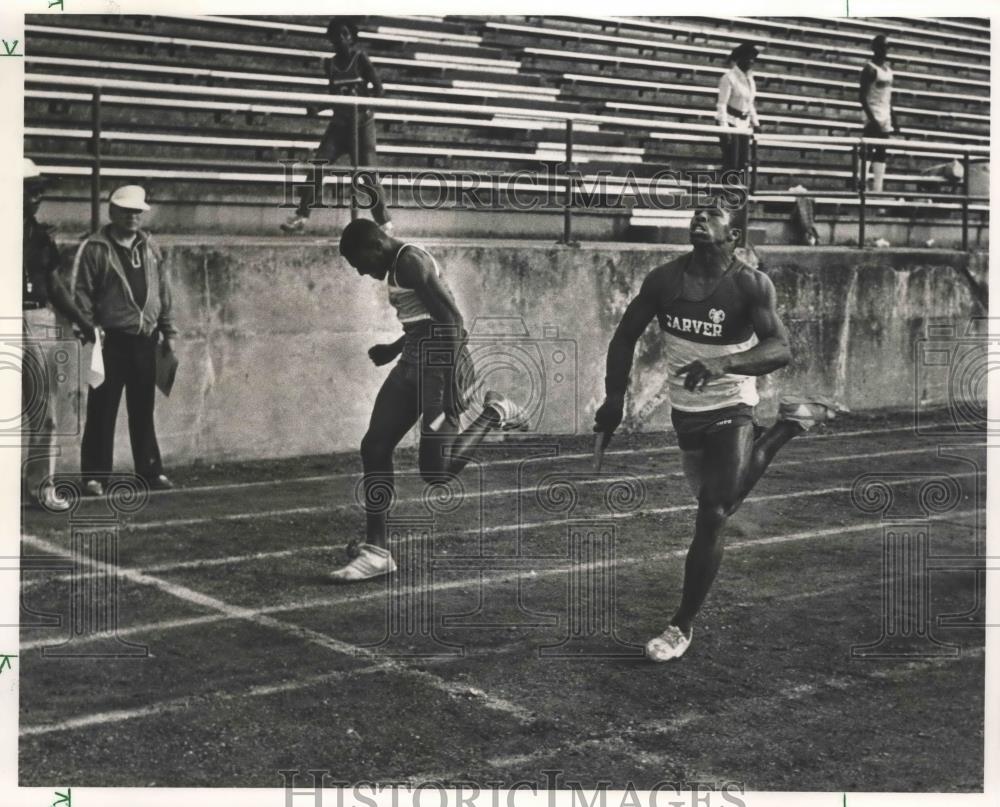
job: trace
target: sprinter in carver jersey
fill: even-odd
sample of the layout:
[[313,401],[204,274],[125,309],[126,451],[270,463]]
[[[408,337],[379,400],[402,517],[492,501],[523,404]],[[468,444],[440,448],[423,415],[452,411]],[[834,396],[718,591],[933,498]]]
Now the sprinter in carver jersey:
[[523,410],[501,393],[486,391],[482,410],[466,430],[459,432],[459,414],[465,410],[474,375],[461,313],[435,259],[421,247],[390,237],[372,221],[358,218],[345,228],[340,243],[340,254],[361,274],[386,283],[389,303],[395,308],[404,333],[394,344],[372,346],[368,354],[375,365],[384,365],[400,357],[376,397],[368,429],[361,443],[366,519],[366,541],[348,545],[349,564],[331,574],[335,582],[353,582],[382,576],[396,571],[396,564],[386,546],[386,513],[394,492],[393,449],[420,418],[419,470],[427,483],[444,483],[464,467],[470,452],[492,429],[521,429],[527,424]]
[[817,423],[832,419],[837,408],[825,399],[783,399],[776,424],[758,434],[752,412],[758,400],[755,376],[767,374],[788,364],[791,358],[786,330],[775,310],[775,290],[767,276],[741,262],[733,253],[740,234],[732,225],[729,211],[719,205],[696,210],[689,227],[693,251],[654,269],[643,281],[639,294],[629,304],[608,348],[605,401],[597,411],[595,430],[610,435],[623,419],[624,399],[636,343],[654,317],[664,332],[672,415],[687,480],[698,502],[694,538],[687,554],[682,600],[665,631],[647,643],[647,657],[660,662],[681,656],[690,644],[693,622],[716,575],[723,552],[722,529],[783,445]]

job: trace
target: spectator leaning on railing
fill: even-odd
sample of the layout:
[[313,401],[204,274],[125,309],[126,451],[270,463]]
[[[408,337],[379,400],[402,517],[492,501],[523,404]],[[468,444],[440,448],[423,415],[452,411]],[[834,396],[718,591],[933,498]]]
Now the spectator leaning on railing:
[[733,49],[728,58],[731,68],[722,75],[719,83],[716,118],[719,125],[731,131],[719,135],[723,161],[722,171],[735,170],[745,172],[749,163],[750,135],[752,131],[758,131],[760,126],[755,105],[756,87],[752,72],[753,65],[759,54],[758,48],[751,43],[745,41]]
[[[324,60],[324,71],[329,80],[331,95],[378,97],[383,96],[383,88],[378,75],[368,57],[358,45],[357,17],[334,17],[328,25],[327,36],[334,48],[333,56]],[[338,106],[333,111],[333,116],[312,159],[334,162],[344,155],[351,156],[353,139],[356,131],[359,165],[370,166],[376,165],[376,138],[374,112],[369,108]],[[281,227],[285,233],[304,233],[314,200],[314,189],[312,185],[300,189],[298,208]],[[376,201],[372,211],[373,219],[388,233],[392,233],[392,224],[386,207],[383,187],[376,179],[369,188]]]
[[[893,71],[887,60],[888,46],[886,36],[880,34],[872,39],[872,59],[863,67],[860,79],[859,98],[865,117],[864,137],[887,138],[897,130],[892,104]],[[872,145],[866,147],[864,156],[866,160],[870,161],[868,174],[871,178],[871,191],[882,192],[886,167],[886,149],[884,145]]]

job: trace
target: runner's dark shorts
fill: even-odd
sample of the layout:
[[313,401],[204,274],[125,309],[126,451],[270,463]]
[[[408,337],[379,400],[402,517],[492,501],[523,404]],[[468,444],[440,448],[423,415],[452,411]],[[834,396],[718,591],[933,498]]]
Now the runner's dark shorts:
[[694,412],[672,410],[671,417],[677,437],[679,447],[684,451],[697,451],[702,449],[705,436],[746,424],[754,424],[754,411],[752,406],[745,404],[739,404],[709,411]]
[[[392,390],[401,403],[416,400],[423,417],[423,425],[428,428],[446,408],[449,397],[454,396],[460,411],[466,411],[472,403],[471,394],[476,382],[475,369],[472,358],[466,345],[461,348],[456,371],[451,373],[451,362],[445,358],[445,352],[435,348],[436,340],[442,337],[435,333],[434,322],[427,320],[404,325],[405,340],[400,358],[383,384]],[[450,390],[449,381],[454,385]]]

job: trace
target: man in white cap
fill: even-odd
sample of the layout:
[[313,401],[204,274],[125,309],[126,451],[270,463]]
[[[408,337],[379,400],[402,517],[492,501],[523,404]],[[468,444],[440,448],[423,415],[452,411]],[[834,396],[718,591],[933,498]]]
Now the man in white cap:
[[22,385],[23,432],[26,451],[22,468],[22,481],[26,500],[52,511],[66,511],[70,504],[57,495],[51,481],[55,462],[55,404],[58,382],[52,371],[49,346],[55,346],[56,324],[53,309],[75,324],[85,338],[94,339],[94,328],[90,320],[77,307],[61,276],[62,261],[49,226],[39,223],[36,218],[48,180],[32,160],[25,158],[23,162],[23,243],[22,288],[23,330],[24,335]]
[[74,267],[76,297],[81,310],[102,329],[105,378],[98,388],[89,388],[86,421],[81,449],[81,471],[85,477],[85,491],[91,495],[103,495],[102,479],[112,472],[116,420],[123,388],[125,393],[135,471],[154,490],[174,487],[163,471],[154,422],[156,351],[170,352],[177,332],[172,321],[172,298],[169,277],[156,244],[139,226],[142,214],[149,210],[143,187],[130,185],[117,188],[109,198],[110,223],[89,237],[78,250]]

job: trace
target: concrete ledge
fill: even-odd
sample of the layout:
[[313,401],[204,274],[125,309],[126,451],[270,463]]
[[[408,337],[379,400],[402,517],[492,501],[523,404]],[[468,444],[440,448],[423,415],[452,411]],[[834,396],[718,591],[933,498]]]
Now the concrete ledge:
[[[172,398],[157,397],[157,420],[163,453],[168,463],[287,456],[355,449],[364,433],[374,398],[389,368],[374,368],[365,353],[372,344],[397,338],[401,330],[379,284],[351,271],[328,239],[160,237],[174,277],[181,367]],[[605,354],[614,327],[649,269],[683,251],[682,247],[642,244],[587,244],[576,249],[541,241],[439,240],[425,241],[441,263],[472,331],[477,363],[488,384],[517,393],[533,405],[544,433],[586,432],[602,396]],[[778,291],[779,309],[790,330],[794,365],[761,382],[762,416],[773,412],[780,390],[809,389],[840,395],[854,409],[913,407],[915,401],[943,403],[948,379],[918,366],[916,356],[929,323],[944,323],[963,335],[970,317],[981,315],[963,272],[986,285],[987,255],[935,250],[862,250],[838,248],[769,247],[758,250]],[[629,407],[628,427],[639,430],[669,429],[660,331],[651,326],[637,347]],[[116,468],[132,468],[123,414],[116,449]],[[72,469],[78,462],[78,438],[63,439],[61,469]],[[60,414],[83,404],[85,390],[64,390]]]

